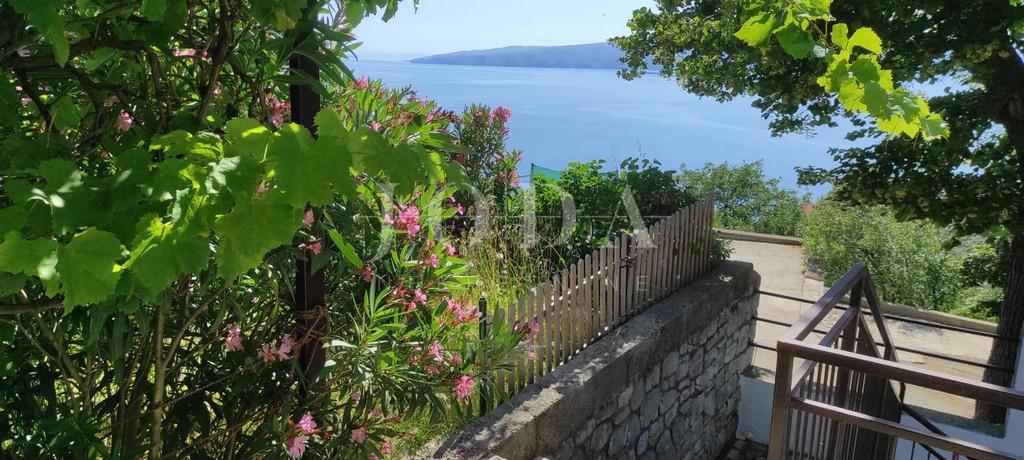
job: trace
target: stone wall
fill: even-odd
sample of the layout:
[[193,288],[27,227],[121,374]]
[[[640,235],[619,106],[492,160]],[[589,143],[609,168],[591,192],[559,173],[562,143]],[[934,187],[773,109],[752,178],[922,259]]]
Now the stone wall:
[[749,342],[753,336],[760,278],[750,264],[730,261],[634,318],[504,404],[474,422],[440,446],[427,446],[420,457],[477,459],[497,456],[512,460],[545,457],[555,459],[630,459],[634,458],[693,459],[715,458],[732,440],[736,432],[741,372],[751,363],[752,351]]

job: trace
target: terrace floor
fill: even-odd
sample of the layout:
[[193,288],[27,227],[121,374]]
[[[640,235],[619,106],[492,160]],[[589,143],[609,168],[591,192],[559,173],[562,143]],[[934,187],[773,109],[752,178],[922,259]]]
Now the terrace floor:
[[[761,276],[761,290],[807,299],[817,299],[826,291],[822,282],[805,276],[804,258],[801,246],[747,241],[731,241],[732,259],[750,262]],[[954,356],[978,362],[986,362],[992,345],[992,339],[975,335],[894,321],[886,321],[895,345]],[[969,399],[916,387],[907,387],[906,402],[925,409],[936,415],[945,414],[950,415],[949,423],[965,422],[974,416],[974,401]],[[761,294],[757,316],[791,324],[811,306],[807,304]],[[983,369],[976,367],[899,351],[898,357],[901,362],[981,381]],[[757,343],[773,346],[787,328],[758,321],[755,339]],[[774,371],[776,358],[774,351],[755,348],[753,365]]]

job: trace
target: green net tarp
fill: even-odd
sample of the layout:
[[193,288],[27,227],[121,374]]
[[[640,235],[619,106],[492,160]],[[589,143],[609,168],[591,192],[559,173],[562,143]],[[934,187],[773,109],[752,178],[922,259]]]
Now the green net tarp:
[[531,170],[530,179],[532,184],[535,179],[540,177],[548,179],[552,181],[557,182],[560,178],[562,171],[546,168],[539,166],[535,164],[531,163]]

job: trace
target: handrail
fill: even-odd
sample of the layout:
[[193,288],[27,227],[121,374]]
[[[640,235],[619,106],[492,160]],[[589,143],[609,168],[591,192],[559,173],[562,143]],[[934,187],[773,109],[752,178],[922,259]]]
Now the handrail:
[[961,452],[971,457],[983,460],[1002,460],[1016,458],[1013,455],[973,443],[938,434],[929,433],[916,429],[907,427],[891,421],[807,399],[797,398],[792,402],[794,407],[800,410],[830,418],[878,432],[892,432],[902,438],[918,442],[927,446],[932,446],[951,451]]
[[1024,410],[1024,391],[1017,390],[942,373],[865,355],[792,340],[780,341],[778,345],[780,351],[784,351],[797,357],[818,362],[824,362],[910,384],[987,402],[1018,410]]
[[[989,384],[899,363],[896,351],[901,349],[893,344],[870,276],[864,265],[858,264],[845,274],[784,333],[776,344],[777,359],[769,459],[776,460],[784,459],[790,450],[798,457],[826,446],[829,452],[843,453],[839,458],[891,458],[896,452],[898,440],[905,440],[939,458],[946,458],[935,450],[947,450],[956,458],[963,456],[982,459],[1011,459],[1013,455],[951,437],[903,402],[906,385],[913,385],[987,402],[1013,409],[1024,410],[1024,391]],[[818,328],[829,314],[838,309],[845,310],[836,322],[824,330]],[[904,413],[921,424],[923,430],[899,423]],[[849,306],[844,308],[838,303],[848,294]],[[816,341],[806,340],[811,333],[823,334]],[[868,315],[874,322],[874,329],[869,326]],[[796,359],[801,359],[800,366],[794,369]]]

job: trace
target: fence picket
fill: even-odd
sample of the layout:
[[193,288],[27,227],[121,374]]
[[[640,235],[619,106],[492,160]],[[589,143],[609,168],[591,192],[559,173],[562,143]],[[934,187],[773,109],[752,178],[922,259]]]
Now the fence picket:
[[[510,328],[537,323],[540,329],[531,338],[532,356],[526,355],[517,358],[513,371],[501,372],[496,376],[496,383],[511,396],[580,352],[598,338],[606,335],[619,324],[704,274],[710,267],[714,195],[704,199],[631,234],[621,233],[610,241],[528,291],[504,310],[495,308],[494,324],[506,324]],[[640,241],[650,241],[654,246],[638,247]]]

